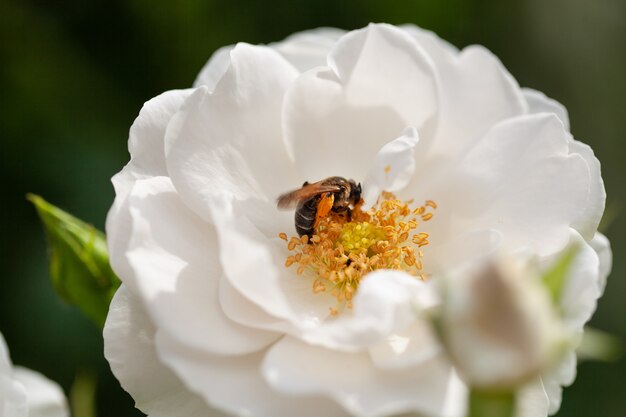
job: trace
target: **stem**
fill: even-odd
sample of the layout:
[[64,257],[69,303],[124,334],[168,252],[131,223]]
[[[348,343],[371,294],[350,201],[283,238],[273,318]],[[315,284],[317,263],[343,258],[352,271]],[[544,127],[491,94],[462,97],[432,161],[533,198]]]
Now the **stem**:
[[500,392],[488,391],[483,391],[472,389],[470,394],[469,407],[469,412],[468,417],[513,417],[515,412],[515,393],[504,391]]
[[96,412],[96,389],[97,379],[96,375],[93,371],[79,370],[76,375],[74,382],[71,388],[70,399],[70,406],[73,417],[97,417]]

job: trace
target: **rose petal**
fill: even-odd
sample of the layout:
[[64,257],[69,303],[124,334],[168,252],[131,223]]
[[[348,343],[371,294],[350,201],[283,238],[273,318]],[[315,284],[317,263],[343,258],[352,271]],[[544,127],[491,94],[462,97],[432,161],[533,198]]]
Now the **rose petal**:
[[612,265],[612,252],[609,240],[602,234],[597,232],[589,243],[596,252],[599,260],[599,270],[598,289],[601,295],[604,291],[608,275],[611,273]]
[[346,353],[309,345],[291,337],[286,337],[274,345],[267,354],[262,367],[263,374],[268,382],[274,389],[289,395],[317,395],[330,396],[352,414],[356,416],[369,416],[392,415],[409,411],[414,411],[424,415],[441,415],[450,393],[458,397],[453,400],[459,403],[458,390],[452,389],[457,383],[448,363],[439,357],[418,366],[395,371],[383,371],[374,367],[367,353]]
[[569,118],[567,110],[562,104],[555,100],[548,97],[542,92],[529,88],[522,88],[521,90],[525,100],[526,100],[528,107],[528,112],[532,114],[537,113],[554,113],[562,121],[566,130],[570,130]]
[[439,37],[436,33],[419,27],[413,24],[403,24],[398,27],[418,41],[420,45],[426,50],[428,54],[434,61],[436,66],[439,65],[447,59],[454,56],[458,55],[460,52],[458,48],[449,42]]
[[302,74],[290,88],[283,107],[287,145],[303,177],[310,181],[316,181],[332,175],[358,179],[363,178],[367,172],[370,162],[383,145],[393,138],[398,137],[407,126],[414,126],[420,131],[435,112],[437,100],[435,89],[436,80],[429,60],[410,37],[399,29],[386,25],[371,25],[366,28],[348,33],[340,39],[331,52],[328,59],[328,68],[318,68]]
[[172,90],[164,93],[146,102],[131,127],[128,147],[131,155],[131,160],[122,170],[111,179],[115,189],[116,197],[114,203],[107,216],[106,226],[109,249],[116,244],[118,231],[126,230],[127,219],[119,218],[119,210],[132,186],[136,180],[156,176],[167,175],[164,143],[165,131],[168,123],[187,97],[191,94],[191,90]]
[[[559,306],[565,326],[576,332],[582,331],[584,325],[591,317],[596,308],[597,300],[601,294],[600,290],[600,265],[598,255],[594,249],[586,242],[575,229],[570,229],[569,246],[575,247],[578,252],[568,270],[568,274],[560,294]],[[541,264],[546,268],[551,267],[562,255],[560,251],[541,260]]]
[[268,45],[277,51],[301,72],[303,72],[318,66],[326,65],[327,55],[340,37],[345,34],[344,30],[333,28],[319,28],[296,33],[279,42]]
[[369,170],[363,182],[363,198],[364,202],[363,209],[367,210],[374,204],[382,191],[395,192],[400,190],[408,184],[412,177],[415,167],[415,163],[414,150],[419,140],[418,134],[416,128],[407,128],[401,136],[386,144],[382,147],[376,155],[372,166]]
[[353,311],[345,311],[341,316],[305,333],[301,337],[303,341],[312,344],[345,351],[359,351],[383,342],[389,336],[406,329],[417,320],[420,311],[433,307],[439,302],[431,286],[401,271],[381,270],[368,273],[359,284],[359,288],[353,300]]
[[283,145],[280,112],[285,90],[297,75],[297,71],[276,52],[269,48],[238,44],[231,52],[231,65],[212,94],[206,87],[199,87],[176,115],[168,127],[166,138],[166,153],[168,171],[176,188],[186,203],[203,218],[210,219],[208,204],[212,199],[221,198],[222,193],[231,194],[241,200],[252,198],[273,202],[280,193],[294,186],[295,171]]
[[563,386],[569,386],[574,382],[576,375],[576,366],[577,362],[575,352],[572,350],[566,354],[564,358],[558,363],[556,367],[546,374],[542,376],[542,381],[550,403],[548,413],[551,415],[557,412],[561,406]]
[[466,48],[457,55],[441,49],[439,54],[433,56],[437,71],[442,81],[440,88],[440,104],[436,135],[432,148],[433,158],[439,153],[450,157],[466,149],[479,139],[497,122],[526,113],[526,104],[517,83],[494,54],[482,47],[474,45]]
[[149,317],[141,306],[141,300],[130,293],[124,283],[116,293],[111,303],[104,329],[104,354],[110,365],[113,373],[127,392],[134,398],[136,407],[151,417],[203,417],[209,415],[223,415],[209,409],[203,399],[188,390],[173,372],[160,362],[156,354],[154,339],[156,330]]
[[600,168],[600,163],[589,146],[570,137],[569,147],[570,153],[580,155],[587,163],[590,173],[589,196],[587,202],[584,207],[584,210],[578,218],[573,222],[572,226],[588,241],[592,239],[600,223],[605,207],[606,194]]
[[373,363],[378,369],[399,370],[418,365],[424,362],[431,360],[437,355],[442,354],[442,349],[437,336],[433,330],[431,324],[424,320],[416,320],[410,327],[394,333],[390,333],[383,342],[369,349],[369,353]]
[[262,377],[259,369],[264,353],[258,353],[237,357],[224,357],[202,354],[179,344],[165,334],[158,333],[156,340],[159,357],[175,371],[188,387],[199,394],[209,403],[223,410],[239,416],[270,417],[291,417],[295,416],[310,417],[326,416],[331,417],[347,417],[346,413],[337,405],[330,400],[319,396],[286,396],[271,389]]
[[13,378],[6,375],[0,375],[0,403],[3,407],[2,409],[4,414],[13,417],[28,417],[29,413],[27,402],[27,393],[23,385],[13,379]]
[[270,330],[285,333],[293,331],[289,323],[269,314],[234,288],[225,275],[220,281],[219,292],[220,304],[227,317],[235,322],[245,326],[259,329]]
[[0,375],[7,375],[11,374],[12,370],[12,363],[9,354],[8,348],[5,340],[2,334],[0,332]]
[[[15,367],[14,377],[16,381],[23,385],[26,391],[28,407],[28,417],[65,417],[69,416],[68,408],[65,396],[62,389],[56,382],[52,381],[41,374],[32,370],[21,367]],[[9,412],[8,416],[13,416]]]
[[550,254],[563,247],[569,238],[569,226],[578,219],[588,203],[590,174],[587,163],[580,155],[570,153],[568,135],[559,119],[555,115],[539,114],[513,118],[497,124],[468,152],[458,161],[452,173],[428,189],[420,191],[438,203],[438,208],[428,227],[433,241],[442,241],[452,236],[473,230],[494,229],[502,233],[502,246],[504,251],[514,251],[523,247],[541,255]]
[[516,408],[515,417],[542,417],[548,415],[550,401],[541,380],[537,377],[537,381],[528,384],[519,390],[516,395]]
[[[447,239],[439,243],[435,239],[435,242],[421,248],[424,254],[423,261],[424,272],[430,275],[435,275],[461,267],[466,264],[484,259],[495,252],[501,246],[502,240],[502,234],[496,230],[480,230],[463,233],[457,236],[451,236]],[[428,226],[424,226],[424,230],[429,231]]]
[[220,247],[220,255],[225,275],[231,285],[247,299],[251,300],[271,316],[289,321],[295,327],[304,329],[317,327],[330,316],[329,308],[336,303],[336,299],[328,294],[313,294],[312,287],[313,280],[303,276],[297,276],[294,271],[286,268],[284,262],[288,255],[285,242],[277,237],[270,239],[262,233],[246,216],[244,209],[240,204],[227,198],[211,203],[215,226],[218,232]]
[[235,46],[233,45],[229,45],[220,48],[215,51],[207,62],[203,67],[194,81],[193,86],[195,88],[202,86],[206,86],[212,93],[219,82],[227,71],[230,65],[230,54]]
[[156,324],[172,336],[199,349],[222,354],[239,354],[258,350],[277,339],[279,334],[248,328],[231,321],[224,315],[219,303],[219,280],[222,275],[218,257],[218,247],[214,229],[192,212],[181,202],[170,181],[165,176],[138,181],[127,198],[131,221],[131,227],[127,232],[126,246],[120,247],[120,252],[112,252],[111,257],[124,257],[132,273],[124,276],[124,282],[131,283],[143,300],[148,312]]
[[8,348],[2,334],[0,332],[0,410],[8,416],[15,417],[28,417],[28,412],[27,393],[25,388],[22,384],[15,380],[12,363],[9,354]]

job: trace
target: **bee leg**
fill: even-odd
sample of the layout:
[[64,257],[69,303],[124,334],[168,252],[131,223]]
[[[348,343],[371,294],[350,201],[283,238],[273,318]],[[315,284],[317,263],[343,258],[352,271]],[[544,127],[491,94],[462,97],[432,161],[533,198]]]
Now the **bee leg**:
[[349,208],[347,208],[346,212],[346,216],[347,222],[351,222],[352,220],[352,210]]

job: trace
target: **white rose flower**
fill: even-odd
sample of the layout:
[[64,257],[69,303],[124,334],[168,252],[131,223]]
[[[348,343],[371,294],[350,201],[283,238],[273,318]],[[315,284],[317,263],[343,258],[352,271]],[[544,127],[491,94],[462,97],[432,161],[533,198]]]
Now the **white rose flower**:
[[[167,92],[147,102],[130,130],[131,161],[113,180],[117,196],[106,223],[112,266],[124,283],[113,300],[104,333],[106,356],[123,387],[135,398],[137,407],[151,416],[209,416],[215,409],[230,415],[263,417],[320,416],[389,416],[411,411],[426,416],[462,416],[467,392],[422,314],[439,303],[431,285],[441,272],[496,250],[523,250],[549,262],[574,239],[583,245],[570,294],[562,300],[574,327],[581,328],[593,311],[607,272],[608,242],[595,232],[605,204],[599,164],[589,147],[571,139],[563,107],[536,92],[521,89],[496,58],[484,48],[473,46],[461,51],[419,28],[372,25],[353,32],[325,29],[302,33],[270,46],[237,45],[218,50],[199,74],[193,89]],[[295,236],[294,213],[276,210],[276,198],[306,181],[318,181],[334,175],[361,181],[370,211],[354,209],[352,222],[331,213],[321,221],[311,245]],[[528,403],[556,401],[561,384],[572,382],[570,365],[547,378]],[[377,203],[374,189],[393,191]]]
[[4,337],[0,333],[0,417],[65,417],[69,416],[66,400],[62,390],[58,385],[41,374],[29,369],[13,365],[10,359],[8,349]]

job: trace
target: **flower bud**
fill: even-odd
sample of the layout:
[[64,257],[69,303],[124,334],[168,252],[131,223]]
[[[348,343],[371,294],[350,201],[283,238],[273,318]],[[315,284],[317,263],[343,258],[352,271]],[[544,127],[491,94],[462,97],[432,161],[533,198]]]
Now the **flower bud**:
[[453,361],[468,384],[474,388],[488,390],[506,390],[520,386],[538,375],[553,363],[563,350],[566,334],[548,292],[541,283],[539,275],[525,263],[511,258],[499,257],[473,266],[450,276],[446,279],[444,293],[445,300],[442,313],[441,330],[444,342]]

